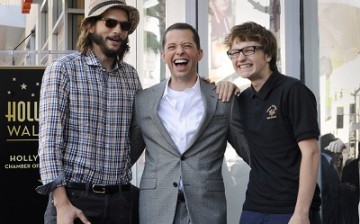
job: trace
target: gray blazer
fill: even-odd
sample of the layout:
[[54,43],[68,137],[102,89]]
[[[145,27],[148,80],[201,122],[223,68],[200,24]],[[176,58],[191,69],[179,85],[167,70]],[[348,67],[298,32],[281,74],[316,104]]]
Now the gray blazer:
[[205,107],[205,114],[197,133],[189,143],[185,152],[181,155],[158,115],[157,110],[165,89],[166,80],[135,95],[134,115],[131,136],[132,148],[131,152],[132,164],[137,160],[146,145],[145,165],[140,184],[139,206],[140,224],[173,224],[177,202],[179,176],[181,176],[183,183],[183,188],[186,204],[192,224],[226,224],[226,205],[225,190],[221,170],[225,151],[228,141],[245,161],[249,164],[249,150],[240,119],[239,107],[234,96],[230,103],[222,103],[216,94],[214,85],[201,80],[200,85]]

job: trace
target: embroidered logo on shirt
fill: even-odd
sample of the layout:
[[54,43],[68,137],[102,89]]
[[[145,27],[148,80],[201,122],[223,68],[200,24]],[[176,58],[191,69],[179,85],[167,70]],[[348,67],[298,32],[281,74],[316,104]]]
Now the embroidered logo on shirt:
[[267,118],[268,120],[277,118],[277,107],[275,105],[271,105],[267,110],[267,114],[268,114]]

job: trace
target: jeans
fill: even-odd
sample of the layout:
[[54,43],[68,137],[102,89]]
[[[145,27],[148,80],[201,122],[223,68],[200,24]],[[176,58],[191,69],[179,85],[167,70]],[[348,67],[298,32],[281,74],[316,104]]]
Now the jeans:
[[[251,211],[245,209],[242,213],[239,224],[288,224],[289,221],[292,216],[292,213],[288,214],[270,214]],[[309,215],[310,223],[313,224],[322,224],[320,213],[320,211],[314,210],[310,210]]]
[[[72,204],[77,208],[82,210],[89,221],[93,224],[132,224],[132,192],[130,191],[114,193],[115,194],[97,194],[90,191],[81,190],[75,189],[66,189],[68,197]],[[52,194],[50,194],[48,204],[45,212],[44,219],[44,224],[56,224],[56,220],[57,216],[56,209],[53,203],[53,199]],[[74,221],[74,224],[83,223],[78,219]]]

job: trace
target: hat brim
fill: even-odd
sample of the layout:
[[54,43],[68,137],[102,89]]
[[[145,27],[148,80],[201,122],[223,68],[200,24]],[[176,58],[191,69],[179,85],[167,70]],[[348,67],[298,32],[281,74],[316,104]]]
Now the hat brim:
[[94,12],[90,12],[91,14],[84,18],[83,23],[84,23],[90,18],[97,17],[101,15],[111,8],[119,8],[125,10],[128,14],[130,24],[131,22],[131,27],[129,31],[127,32],[130,34],[134,32],[137,27],[137,26],[139,23],[139,13],[137,9],[135,7],[127,5],[115,3],[111,4],[109,4],[100,8],[95,10]]

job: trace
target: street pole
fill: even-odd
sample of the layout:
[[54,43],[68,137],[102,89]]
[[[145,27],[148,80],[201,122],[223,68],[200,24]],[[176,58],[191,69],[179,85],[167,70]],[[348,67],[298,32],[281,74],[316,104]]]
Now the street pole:
[[352,94],[351,95],[354,97],[354,105],[350,112],[350,116],[352,117],[352,127],[350,127],[349,134],[350,138],[349,145],[350,148],[349,155],[350,158],[356,158],[358,157],[359,145],[358,141],[359,139],[357,130],[359,125],[358,123],[359,119],[358,120],[359,113],[358,115],[358,110],[357,106],[359,105],[357,101],[357,96],[360,91],[360,86],[356,88]]

